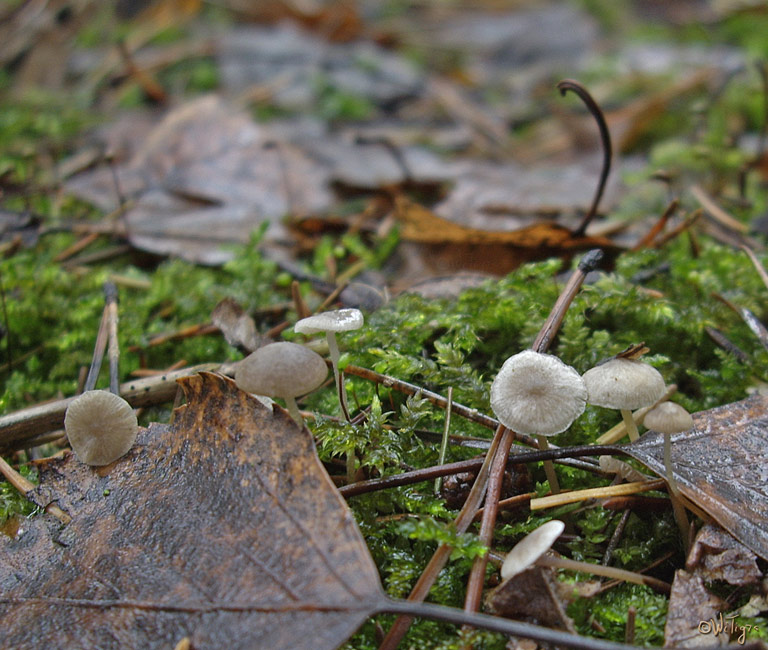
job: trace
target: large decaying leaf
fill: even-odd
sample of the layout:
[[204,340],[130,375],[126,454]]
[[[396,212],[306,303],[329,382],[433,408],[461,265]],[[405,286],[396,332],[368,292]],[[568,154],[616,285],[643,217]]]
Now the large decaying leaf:
[[[737,539],[764,559],[768,559],[768,445],[765,440],[768,427],[768,396],[754,396],[742,401],[694,414],[694,431],[672,435],[671,459],[676,479],[683,494],[704,510]],[[624,447],[628,453],[660,475],[665,476],[663,456],[663,435],[655,432],[649,432],[638,441]]]
[[172,426],[155,424],[141,431],[135,448],[116,463],[97,470],[80,464],[71,456],[46,462],[41,469],[40,502],[54,498],[74,518],[65,528],[44,516],[29,521],[15,541],[0,534],[0,646],[5,647],[171,648],[186,636],[194,648],[290,648],[295,647],[332,648],[344,641],[383,600],[376,568],[349,511],[320,464],[307,429],[299,430],[283,409],[269,410],[222,376],[204,373],[182,380],[189,404],[179,409]]

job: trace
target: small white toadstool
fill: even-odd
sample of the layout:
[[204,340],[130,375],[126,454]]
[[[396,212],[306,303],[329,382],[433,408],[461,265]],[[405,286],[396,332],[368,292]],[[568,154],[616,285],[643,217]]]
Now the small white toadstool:
[[90,390],[75,398],[68,406],[65,416],[65,430],[70,444],[78,459],[83,463],[94,466],[101,466],[109,464],[121,457],[133,446],[138,432],[137,418],[130,404],[121,397],[110,392],[99,390]]
[[540,353],[530,350],[526,350],[507,359],[497,375],[491,387],[491,406],[499,421],[510,429],[519,433],[549,436],[562,432],[584,411],[587,395],[587,389],[577,371],[554,356]]
[[554,542],[564,531],[565,523],[559,520],[552,520],[537,528],[517,543],[507,555],[501,568],[501,577],[506,580],[522,572],[531,566],[545,553],[550,549]]
[[339,365],[340,354],[336,336],[337,332],[356,330],[363,326],[364,321],[362,312],[358,309],[350,308],[324,312],[299,320],[294,327],[294,331],[303,334],[311,334],[325,331],[335,380],[343,413],[345,417],[349,420],[345,388],[340,378]]
[[663,402],[647,413],[644,419],[644,423],[647,428],[664,434],[664,461],[667,481],[670,489],[670,498],[672,502],[675,517],[687,547],[689,531],[688,521],[683,504],[682,497],[672,470],[671,453],[671,434],[687,431],[694,427],[694,422],[692,417],[686,409],[678,404],[671,402]]
[[[525,350],[507,359],[492,383],[490,395],[491,406],[499,421],[508,428],[519,433],[533,434],[538,437],[539,447],[543,450],[550,448],[545,437],[566,430],[585,409],[587,390],[579,373],[556,357],[531,350]],[[544,461],[544,468],[553,493],[559,493],[559,486],[552,461]]]
[[239,363],[235,371],[235,382],[243,391],[284,399],[288,410],[299,426],[303,426],[303,420],[294,399],[315,389],[325,380],[328,370],[324,360],[316,353],[303,346],[288,342],[276,342],[259,348]]
[[617,357],[590,369],[582,376],[588,392],[588,402],[597,406],[620,410],[631,441],[636,441],[640,437],[630,411],[650,405],[659,400],[665,392],[665,383],[660,373],[650,365],[637,360]]

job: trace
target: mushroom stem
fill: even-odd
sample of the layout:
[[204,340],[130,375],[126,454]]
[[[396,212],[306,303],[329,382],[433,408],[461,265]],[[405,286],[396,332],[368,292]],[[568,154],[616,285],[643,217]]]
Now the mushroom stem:
[[639,438],[639,434],[638,429],[633,417],[631,410],[627,409],[621,409],[620,411],[628,434],[631,442],[637,441]]
[[[552,495],[560,493],[560,488],[556,473],[555,474],[554,463],[550,460],[543,461],[543,465],[549,484]],[[537,435],[536,437],[539,444],[539,449],[543,451],[550,449],[547,438],[543,435]]]
[[336,337],[335,332],[331,331],[326,331],[326,338],[329,349],[329,355],[331,360],[334,377],[338,392],[342,411],[346,421],[350,423],[351,419],[348,410],[346,392],[339,368],[340,353]]
[[686,555],[690,547],[689,536],[690,525],[685,510],[681,494],[672,470],[671,455],[671,434],[665,432],[664,437],[664,461],[669,494],[673,510],[674,517],[682,535]]
[[547,554],[536,560],[535,564],[539,566],[546,566],[594,574],[614,579],[648,586],[657,591],[664,593],[669,593],[671,588],[669,584],[653,577],[613,567],[578,561]]
[[288,397],[284,397],[287,409],[294,420],[300,428],[304,428],[304,421],[302,416],[299,410],[296,402],[295,397]]
[[[330,330],[326,332],[326,339],[328,344],[330,357],[341,408],[343,415],[348,423],[352,421],[351,420],[348,409],[346,392],[342,375],[339,369],[339,365],[340,353],[335,333]],[[354,482],[355,468],[356,459],[355,450],[352,449],[347,452],[346,463],[346,468],[347,482],[350,483]]]

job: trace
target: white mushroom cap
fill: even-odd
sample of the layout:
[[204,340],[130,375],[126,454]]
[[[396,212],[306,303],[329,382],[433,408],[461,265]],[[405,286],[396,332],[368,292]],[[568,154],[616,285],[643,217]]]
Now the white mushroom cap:
[[545,553],[549,550],[554,542],[563,532],[565,525],[561,520],[551,520],[533,531],[516,544],[506,556],[501,569],[501,579],[508,579],[530,567]]
[[687,431],[693,428],[694,424],[692,416],[685,408],[674,402],[663,402],[655,407],[645,415],[644,423],[647,428],[665,434],[669,434]]
[[311,334],[319,332],[337,332],[353,330],[361,328],[364,322],[363,314],[360,310],[351,308],[324,312],[299,320],[294,327],[294,332],[305,334]]
[[244,391],[272,397],[293,398],[310,392],[322,384],[328,373],[328,369],[323,359],[316,353],[303,346],[288,342],[276,342],[259,348],[239,363],[235,372],[235,383]]
[[71,446],[79,460],[87,465],[98,466],[110,464],[125,454],[134,444],[138,430],[137,418],[130,404],[118,395],[102,390],[92,390],[84,393],[73,400],[68,406],[65,416],[65,430]]
[[491,406],[499,421],[505,426],[518,433],[545,435],[553,435],[564,431],[585,409],[587,390],[578,372],[554,356],[540,353],[530,350],[526,350],[507,359],[492,384],[490,396]]
[[621,358],[614,358],[587,371],[583,376],[588,392],[588,402],[597,406],[621,410],[633,410],[650,405],[659,400],[665,392],[665,383],[660,373],[650,365],[640,361]]

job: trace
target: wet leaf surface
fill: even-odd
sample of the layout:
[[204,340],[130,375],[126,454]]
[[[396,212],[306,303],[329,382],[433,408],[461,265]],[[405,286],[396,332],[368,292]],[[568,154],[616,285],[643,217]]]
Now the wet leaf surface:
[[0,611],[3,647],[172,648],[185,636],[194,648],[304,648],[309,637],[313,648],[335,648],[382,602],[378,573],[350,513],[319,462],[308,430],[299,430],[283,409],[269,410],[223,377],[204,373],[182,381],[189,403],[178,411],[173,426],[154,424],[141,432],[136,446],[118,462],[97,470],[82,465],[71,456],[46,462],[41,468],[40,503],[53,499],[74,518],[65,528],[43,517],[26,522],[15,541],[0,535]]
[[[768,448],[765,432],[768,427],[768,396],[754,396],[745,400],[694,414],[694,431],[672,435],[671,457],[675,476],[682,493],[711,516],[738,540],[762,558],[768,558]],[[649,432],[638,441],[625,448],[629,454],[661,476],[665,475],[663,456],[663,434]]]

